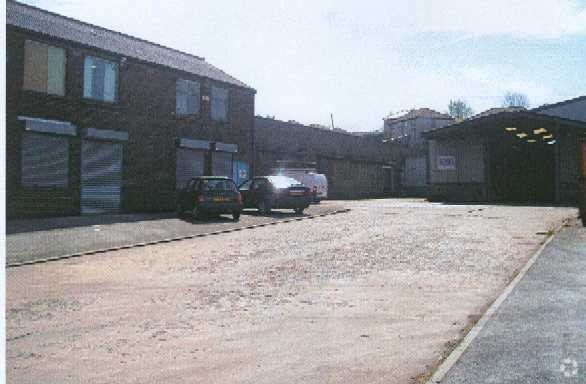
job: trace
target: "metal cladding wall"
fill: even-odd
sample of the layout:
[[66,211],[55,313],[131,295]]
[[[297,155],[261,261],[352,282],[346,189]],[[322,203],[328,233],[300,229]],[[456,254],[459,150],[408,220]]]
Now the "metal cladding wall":
[[573,120],[582,121],[586,121],[586,95],[578,98],[555,104],[541,107],[534,109],[534,111],[539,113],[563,118]]
[[559,185],[558,188],[559,194],[558,198],[560,202],[575,202],[579,191],[579,178],[580,174],[579,169],[579,148],[577,140],[575,136],[567,135],[561,135],[558,139],[558,151],[559,161],[557,171],[559,175],[558,180]]
[[[485,179],[485,166],[483,157],[484,149],[484,144],[481,140],[475,139],[460,139],[456,140],[444,140],[440,141],[432,140],[429,143],[430,157],[430,183],[452,184],[475,183],[484,183]],[[455,161],[453,168],[449,166],[442,166],[438,161],[440,156],[453,156]]]
[[425,187],[427,184],[427,174],[426,170],[427,166],[427,157],[407,157],[405,159],[402,184],[403,186],[412,187]]
[[[234,161],[253,164],[254,142],[254,90],[225,84],[209,79],[132,59],[123,60],[117,55],[42,35],[7,26],[7,79],[6,83],[7,111],[7,181],[6,188],[8,218],[38,216],[77,215],[81,213],[82,141],[88,139],[85,132],[90,129],[124,133],[127,138],[122,145],[121,191],[120,208],[122,212],[168,211],[174,209],[178,139],[183,138],[234,144],[239,150],[233,154]],[[40,149],[27,147],[24,124],[18,116],[59,121],[62,126],[70,125],[77,128],[73,134],[67,135],[68,149],[67,186],[28,186],[22,170],[23,151],[33,152]],[[23,89],[24,61],[24,48],[26,39],[64,48],[67,56],[66,69],[65,96],[57,96]],[[119,63],[117,99],[114,104],[83,98],[84,59],[86,55],[104,57]],[[175,116],[176,83],[177,79],[192,79],[200,82],[202,99],[199,114],[190,116]],[[219,122],[211,120],[209,97],[211,85],[224,87],[229,90],[228,122]]]
[[485,169],[486,165],[484,160],[485,144],[481,139],[453,139],[449,140],[429,140],[429,195],[431,199],[439,199],[465,201],[481,201],[486,199],[485,176]]
[[326,174],[329,185],[329,197],[334,198],[352,198],[357,197],[380,196],[384,193],[384,175],[383,166],[394,162],[396,155],[389,143],[383,143],[382,134],[361,136],[344,132],[307,126],[293,122],[287,122],[256,116],[255,121],[256,153],[255,168],[255,175],[269,175],[278,161],[314,162],[318,172]]
[[328,159],[327,161],[328,197],[334,199],[339,198],[343,199],[348,198],[354,198],[378,196],[383,193],[385,179],[384,170],[380,164],[376,163],[355,161],[339,159]]

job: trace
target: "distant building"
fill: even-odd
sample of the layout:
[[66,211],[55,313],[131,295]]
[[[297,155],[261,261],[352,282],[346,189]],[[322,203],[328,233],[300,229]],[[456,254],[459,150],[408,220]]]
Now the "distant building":
[[455,121],[452,117],[446,114],[438,112],[428,108],[421,108],[412,110],[400,116],[384,118],[384,128],[383,128],[385,140],[390,142],[399,150],[401,157],[398,167],[399,177],[398,175],[400,194],[408,196],[425,196],[427,192],[427,147],[426,142],[422,135],[425,132],[451,124]]

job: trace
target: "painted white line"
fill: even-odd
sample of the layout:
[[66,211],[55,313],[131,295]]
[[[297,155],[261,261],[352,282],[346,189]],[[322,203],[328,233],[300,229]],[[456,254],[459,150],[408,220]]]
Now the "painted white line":
[[436,384],[441,383],[445,376],[453,366],[457,362],[468,347],[474,340],[510,294],[522,279],[538,258],[543,251],[549,244],[564,224],[561,224],[556,230],[553,235],[548,238],[528,261],[518,274],[509,284],[497,299],[491,305],[479,320],[468,333],[460,343],[440,365],[426,384]]

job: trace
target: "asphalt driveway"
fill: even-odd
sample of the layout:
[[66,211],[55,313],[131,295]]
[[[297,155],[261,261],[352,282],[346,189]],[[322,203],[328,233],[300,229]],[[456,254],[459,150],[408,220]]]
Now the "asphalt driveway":
[[7,261],[8,265],[116,247],[208,233],[268,223],[277,221],[323,214],[343,209],[341,202],[325,201],[317,205],[312,205],[301,215],[294,214],[292,210],[274,210],[271,215],[265,216],[260,215],[254,210],[245,210],[239,222],[233,222],[229,216],[223,216],[219,218],[194,222],[188,219],[180,219],[171,213],[145,214],[126,214],[120,215],[67,217],[9,221],[7,225]]
[[7,381],[15,383],[215,383],[219,384],[326,383],[421,383],[421,379],[462,336],[471,320],[478,318],[547,237],[548,232],[578,213],[575,208],[431,204],[420,200],[390,199],[380,200],[345,201],[348,213],[162,244],[8,269],[6,287]]

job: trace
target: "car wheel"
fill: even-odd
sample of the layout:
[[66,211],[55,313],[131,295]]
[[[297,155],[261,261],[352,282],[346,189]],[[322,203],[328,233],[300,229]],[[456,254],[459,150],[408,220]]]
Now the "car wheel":
[[234,222],[239,221],[239,220],[241,213],[239,212],[235,212],[232,214],[233,220]]
[[305,208],[301,207],[302,208],[295,208],[294,211],[296,214],[303,214],[303,212]]
[[270,202],[269,204],[266,200],[263,200],[259,202],[258,206],[258,210],[261,215],[265,215],[270,214],[271,210]]
[[199,220],[202,218],[202,214],[200,210],[196,204],[191,212],[192,218],[195,220]]

